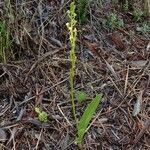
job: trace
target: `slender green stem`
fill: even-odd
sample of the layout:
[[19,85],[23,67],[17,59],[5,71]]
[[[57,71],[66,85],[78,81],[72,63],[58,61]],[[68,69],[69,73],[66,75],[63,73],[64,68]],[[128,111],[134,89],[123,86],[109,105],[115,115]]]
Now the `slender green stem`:
[[69,57],[71,64],[71,66],[69,74],[70,90],[70,95],[72,104],[73,114],[76,124],[77,126],[77,120],[75,108],[74,95],[74,82],[75,66],[76,62],[75,47],[76,41],[77,31],[75,27],[77,20],[76,22],[75,16],[76,18],[75,7],[74,3],[73,1],[70,5],[70,10],[66,13],[68,13],[69,20],[70,21],[66,24],[69,31],[69,38],[71,46],[70,55],[70,59]]
[[73,84],[73,80],[70,76],[70,89],[71,87],[70,92],[71,100],[72,104],[73,114],[76,124],[77,124],[77,120],[75,108],[74,97],[74,88],[72,82]]

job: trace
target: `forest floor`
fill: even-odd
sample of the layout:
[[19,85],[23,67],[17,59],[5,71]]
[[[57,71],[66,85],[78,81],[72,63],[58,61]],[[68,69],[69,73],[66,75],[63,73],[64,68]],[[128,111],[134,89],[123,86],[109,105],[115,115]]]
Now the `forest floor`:
[[[20,0],[16,1],[0,2],[0,15],[1,21],[6,23],[11,42],[8,49],[6,47],[6,62],[0,62],[0,149],[13,150],[32,150],[36,149],[43,150],[74,150],[78,149],[75,141],[76,137],[76,131],[75,124],[72,113],[72,108],[69,96],[70,85],[69,84],[69,71],[70,67],[69,54],[70,50],[69,35],[66,25],[68,21],[67,12],[71,1],[64,0],[43,0],[23,1]],[[146,150],[150,149],[150,54],[150,31],[149,18],[141,15],[139,9],[143,9],[142,4],[140,0],[135,3],[136,11],[131,7],[127,10],[119,3],[112,2],[108,0],[106,1],[95,0],[91,2],[88,8],[88,20],[82,25],[78,23],[77,28],[78,32],[76,46],[76,54],[77,58],[74,85],[75,91],[80,90],[86,92],[89,96],[88,100],[82,104],[75,103],[76,107],[77,117],[81,116],[90,100],[98,93],[103,93],[103,97],[99,106],[91,121],[89,130],[85,134],[83,145],[83,149],[88,150]],[[35,111],[35,107],[39,107],[48,114],[48,121],[42,124],[38,119],[37,113]]]

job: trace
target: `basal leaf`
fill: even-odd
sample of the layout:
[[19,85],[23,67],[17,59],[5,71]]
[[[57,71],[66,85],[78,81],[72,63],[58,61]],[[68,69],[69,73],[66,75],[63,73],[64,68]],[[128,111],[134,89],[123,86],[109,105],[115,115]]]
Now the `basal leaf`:
[[80,103],[87,99],[87,94],[85,92],[81,91],[77,91],[76,93],[76,97],[79,103]]
[[92,119],[93,115],[95,112],[101,100],[102,96],[102,94],[100,94],[96,95],[96,96],[87,107],[82,116],[77,126],[78,131],[76,132],[78,132],[77,143],[80,145],[81,144],[85,133],[91,119]]

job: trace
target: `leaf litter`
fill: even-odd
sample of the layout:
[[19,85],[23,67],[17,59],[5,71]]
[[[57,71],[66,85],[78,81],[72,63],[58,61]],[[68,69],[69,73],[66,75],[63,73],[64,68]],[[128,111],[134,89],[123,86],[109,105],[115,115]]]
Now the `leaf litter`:
[[[41,1],[19,1],[11,2],[6,6],[5,2],[0,2],[0,13],[1,19],[7,20],[7,24],[11,37],[11,53],[6,64],[1,62],[0,65],[0,142],[3,138],[0,148],[9,149],[14,148],[18,150],[33,148],[41,149],[71,149],[76,150],[77,146],[75,142],[76,136],[70,103],[68,97],[69,86],[68,81],[68,75],[70,64],[68,60],[70,47],[68,41],[68,33],[65,25],[67,21],[66,13],[70,2],[65,0],[59,1],[49,1],[43,0]],[[84,138],[83,147],[88,150],[99,149],[117,149],[115,150],[126,149],[145,150],[149,148],[149,135],[150,89],[149,81],[150,69],[149,63],[150,55],[149,48],[150,37],[148,31],[143,35],[136,31],[137,26],[141,26],[141,22],[137,23],[132,20],[132,9],[126,13],[121,10],[121,4],[113,3],[109,0],[102,5],[96,0],[89,5],[88,18],[87,23],[83,26],[78,27],[79,36],[77,40],[76,52],[77,58],[77,65],[75,77],[75,89],[85,89],[86,93],[92,97],[98,93],[103,93],[104,97],[97,109],[97,113],[92,117],[94,118]],[[112,11],[114,10],[118,17],[124,20],[124,27],[111,29],[105,26],[105,20]],[[48,114],[48,121],[43,124],[38,120],[34,109],[37,105]],[[88,102],[85,101],[77,106],[77,115],[80,117]],[[36,135],[42,135],[37,140]],[[140,0],[137,2],[141,9]]]

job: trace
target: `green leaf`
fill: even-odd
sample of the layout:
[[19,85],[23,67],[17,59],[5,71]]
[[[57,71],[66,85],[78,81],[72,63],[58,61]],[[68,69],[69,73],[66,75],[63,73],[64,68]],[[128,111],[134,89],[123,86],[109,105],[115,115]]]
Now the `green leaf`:
[[76,93],[76,97],[79,103],[81,103],[83,101],[87,99],[87,94],[85,92],[81,91],[77,91]]
[[35,107],[35,111],[38,115],[38,120],[41,122],[47,122],[48,120],[48,114],[44,111],[40,111],[42,110],[38,107]]
[[38,117],[39,121],[43,122],[47,122],[48,120],[48,114],[46,112],[42,111],[43,112],[39,113]]
[[97,96],[96,94],[96,97],[92,99],[91,103],[88,105],[81,118],[77,126],[78,134],[77,141],[78,145],[81,145],[83,140],[84,135],[91,119],[92,119],[93,115],[95,112],[102,98],[102,94],[98,94]]

